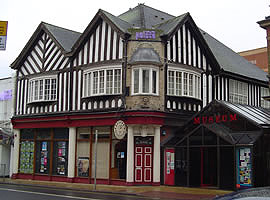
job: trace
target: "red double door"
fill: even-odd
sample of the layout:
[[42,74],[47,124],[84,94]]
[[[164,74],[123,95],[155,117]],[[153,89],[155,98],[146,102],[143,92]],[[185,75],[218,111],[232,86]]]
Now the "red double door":
[[152,179],[153,167],[152,168],[153,162],[153,154],[152,149],[153,151],[153,146],[151,145],[135,145],[135,164],[134,162],[135,168],[135,183],[146,184],[150,184],[152,183]]

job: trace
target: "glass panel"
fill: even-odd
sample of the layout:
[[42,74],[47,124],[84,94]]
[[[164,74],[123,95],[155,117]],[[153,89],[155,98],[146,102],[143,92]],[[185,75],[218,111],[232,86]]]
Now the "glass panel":
[[97,94],[98,90],[98,72],[93,72],[93,94]]
[[43,80],[40,80],[39,83],[40,90],[39,91],[39,100],[42,100],[43,98]]
[[184,73],[184,95],[188,95],[188,74],[186,73]]
[[49,174],[50,168],[50,145],[51,143],[47,141],[37,141],[36,144],[37,145],[36,150],[36,168],[35,172],[38,173]]
[[114,74],[115,72],[114,77],[114,94],[118,94],[121,93],[121,71],[120,69],[116,69],[115,71],[114,69]]
[[55,100],[56,98],[56,79],[51,79],[51,100]]
[[157,79],[156,75],[157,77],[157,72],[153,70],[152,73],[152,93],[155,94],[157,93]]
[[168,84],[168,94],[170,95],[174,95],[174,73],[176,72],[172,71],[169,71]]
[[181,96],[182,94],[182,72],[176,72],[176,94],[177,96]]
[[46,140],[47,138],[47,140],[51,139],[51,129],[37,129],[37,139],[41,139]]
[[77,161],[78,165],[77,170],[78,168],[77,175],[83,177],[88,177],[89,175],[89,164],[90,146],[90,142],[88,141],[78,141],[77,146]]
[[28,141],[22,141],[20,147],[20,164],[19,171],[22,173],[33,173],[33,169],[34,151],[34,142]]
[[102,94],[104,93],[104,71],[99,71],[99,93]]
[[136,93],[134,94],[139,93],[139,69],[135,69],[133,72],[135,73],[133,74],[134,76],[133,75],[134,81],[134,93]]
[[47,100],[49,100],[50,96],[49,97],[50,93],[50,79],[45,79],[45,95],[44,99]]
[[56,128],[52,131],[54,131],[54,138],[57,139],[68,139],[69,137],[69,129],[67,128]]
[[53,145],[53,150],[54,148],[53,155],[53,174],[56,175],[67,175],[68,163],[68,142],[62,141],[60,142],[54,142]]
[[20,138],[23,139],[34,139],[34,129],[22,129],[20,135],[21,133]]
[[142,73],[142,81],[143,79],[142,85],[143,83],[142,88],[143,86],[143,91],[141,92],[145,93],[149,93],[149,70],[143,70]]
[[189,74],[189,96],[193,96],[193,74]]
[[108,94],[112,94],[113,92],[113,70],[107,70],[106,73],[106,93]]
[[38,100],[39,94],[38,90],[39,88],[39,83],[38,85],[39,81],[37,79],[34,83],[35,87],[34,86],[35,90],[34,95],[34,100]]

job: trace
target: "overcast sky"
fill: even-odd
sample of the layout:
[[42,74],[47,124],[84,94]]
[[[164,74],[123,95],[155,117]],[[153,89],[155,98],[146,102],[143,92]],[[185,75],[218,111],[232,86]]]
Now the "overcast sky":
[[10,77],[13,72],[9,66],[16,58],[22,50],[40,23],[41,21],[80,32],[82,33],[100,8],[116,16],[126,11],[130,8],[134,8],[140,3],[144,3],[149,6],[176,16],[189,12],[197,25],[199,27],[236,52],[258,48],[266,46],[266,31],[255,22],[265,19],[265,17],[270,15],[269,1],[265,0],[167,0],[163,1],[155,0],[144,0],[140,1],[134,0],[71,0],[5,0],[1,0],[0,7],[0,21],[8,21],[7,46],[5,51],[0,51],[0,78]]

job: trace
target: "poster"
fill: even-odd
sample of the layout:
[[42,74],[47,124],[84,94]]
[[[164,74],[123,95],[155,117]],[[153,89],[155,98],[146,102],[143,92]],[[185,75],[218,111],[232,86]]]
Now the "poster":
[[23,141],[21,142],[20,151],[20,167],[19,169],[21,173],[33,173],[33,169],[34,151],[34,142],[28,141]]
[[238,188],[245,187],[251,187],[252,185],[252,164],[251,153],[251,149],[247,147],[248,148],[241,148],[237,149],[237,155],[236,153],[237,163],[237,186]]
[[40,164],[40,173],[47,173],[48,167],[48,142],[42,142],[41,145],[41,149]]
[[66,157],[66,142],[57,142],[57,174],[60,175],[65,175],[66,173],[67,158]]
[[87,157],[79,157],[78,160],[78,176],[87,177],[88,177],[89,173],[89,158]]

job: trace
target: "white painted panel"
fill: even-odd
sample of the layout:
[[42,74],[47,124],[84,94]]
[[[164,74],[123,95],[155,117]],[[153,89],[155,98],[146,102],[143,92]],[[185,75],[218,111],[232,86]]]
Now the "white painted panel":
[[78,57],[78,61],[79,63],[78,62],[79,66],[82,65],[82,51],[83,51],[82,49],[79,53]]
[[[64,55],[61,55],[59,59],[56,63],[54,67],[53,66],[53,70],[56,70],[60,63],[64,57]],[[60,51],[60,53],[61,53],[61,52]]]
[[94,62],[97,62],[98,60],[98,54],[99,48],[98,50],[99,46],[99,41],[100,43],[99,39],[99,35],[100,27],[99,25],[96,30],[96,34],[95,49],[95,58]]
[[203,106],[204,108],[207,104],[207,95],[206,91],[207,93],[206,86],[207,88],[206,82],[207,78],[206,80],[206,76],[207,75],[203,74]]
[[203,57],[203,69],[206,70],[206,59],[204,54]]
[[172,41],[173,45],[173,54],[172,58],[175,63],[176,59],[176,38],[174,34]]
[[191,48],[192,50],[191,43],[191,35],[189,29],[188,31],[188,65],[191,65]]
[[84,46],[84,55],[83,64],[87,64],[87,52],[88,42],[86,42],[86,44]]
[[183,25],[183,34],[182,32],[183,36],[183,64],[187,64],[186,57],[186,33],[185,35],[186,31],[185,25]]
[[224,87],[226,96],[225,94],[225,101],[229,101],[228,86],[227,88],[228,82],[228,78],[226,78],[225,81],[225,86]]
[[116,53],[117,39],[117,34],[118,33],[114,32],[113,41],[113,48],[112,46],[113,50],[113,59],[112,57],[113,60],[116,59]]
[[39,69],[38,68],[31,57],[32,56],[28,56],[27,58],[29,62],[32,66],[35,71],[38,72],[39,72]]
[[53,56],[54,54],[57,50],[57,48],[54,48],[52,52],[49,56],[45,62],[45,66],[46,66]]
[[193,42],[193,66],[196,66],[196,42],[194,38],[192,38]]
[[[21,70],[24,75],[28,75],[28,72],[26,71],[24,65],[23,67],[22,65]],[[21,77],[22,76],[21,72],[19,76]]]
[[168,42],[167,45],[167,58],[169,62],[171,59],[171,55],[170,46],[170,42]]
[[[54,64],[54,63],[58,57],[61,53],[61,51],[58,51],[58,52],[54,57],[52,61],[48,67],[46,71],[50,71],[55,68],[57,67],[52,65]],[[52,69],[51,70],[51,68],[52,68]]]
[[61,69],[63,69],[67,63],[68,62],[68,58],[66,58],[64,62],[62,64],[60,68]]
[[89,55],[89,63],[92,63],[93,61],[92,56],[93,58],[93,36],[92,34],[90,38],[90,42]]
[[27,98],[28,83],[28,80],[25,80],[24,86],[25,84],[24,93],[24,103],[23,114],[28,114],[26,112]]
[[179,30],[177,31],[178,37],[178,42],[177,40],[178,44],[178,49],[179,63],[181,63],[181,55],[182,57],[181,52],[181,31]]
[[23,103],[24,99],[22,98],[23,92],[23,88],[24,82],[25,81],[21,80],[21,84],[22,86],[20,92],[21,95],[20,100],[19,113],[22,114],[23,114]]
[[33,74],[34,73],[32,69],[27,62],[24,62],[25,67],[27,68],[30,74]]
[[110,55],[111,47],[110,49],[111,43],[111,28],[112,27],[108,26],[108,32],[107,47],[107,54],[106,59],[109,60],[110,59]]
[[198,48],[198,68],[201,68],[201,53],[199,45]]
[[101,39],[101,61],[104,61],[104,52],[105,38],[105,34],[106,22],[103,21],[102,26],[102,35],[100,41]]
[[[38,43],[43,50],[44,48],[44,43],[40,40],[39,39]],[[42,54],[43,53],[39,54],[42,55]]]
[[[67,96],[67,105],[69,111],[70,109],[70,91],[68,88],[67,94],[68,98]],[[70,79],[71,81],[70,76],[70,72],[67,73],[68,78],[67,83],[67,87],[70,88],[71,86],[71,84]]]
[[[56,44],[52,43],[49,48],[45,53],[45,57],[47,57],[51,49],[55,47],[55,45]],[[52,40],[49,38],[49,40],[48,40],[46,48],[47,48],[48,44],[50,44]]]
[[73,83],[74,81],[73,88],[73,96],[72,97],[73,101],[72,110],[75,110],[76,109],[75,98],[76,100],[76,95],[77,85],[76,87],[77,81],[77,75],[76,77],[77,73],[75,70],[73,73]]
[[62,82],[62,74],[60,74],[59,77],[59,85],[58,90],[59,88],[58,104],[59,108],[58,106],[58,111],[62,111],[61,107],[62,105],[62,100],[61,100],[63,97],[62,91],[63,87]]
[[218,91],[217,94],[217,100],[220,100],[221,93],[220,88],[220,77],[218,77],[217,80],[218,81],[217,86],[218,87],[217,90]]
[[[37,63],[40,68],[42,68],[42,63],[34,51],[31,52],[31,53],[34,59]],[[38,49],[38,48],[37,47],[37,49]],[[42,56],[41,55],[41,57],[42,57]]]
[[119,44],[119,59],[122,59],[123,57],[123,42],[121,38],[120,37]]
[[63,73],[64,84],[63,82],[64,86],[63,84],[63,93],[62,91],[63,95],[62,97],[63,99],[63,111],[67,110],[66,109],[67,100],[66,102],[67,98],[66,100],[66,93],[67,83],[66,79],[67,77],[67,73],[65,73],[67,72]]
[[78,73],[79,77],[78,75],[78,82],[77,80],[78,84],[77,89],[78,90],[78,94],[77,99],[78,97],[77,102],[78,100],[77,109],[80,110],[81,108],[81,104],[80,106],[81,102],[81,80],[82,82],[81,77],[82,72],[81,69]]

